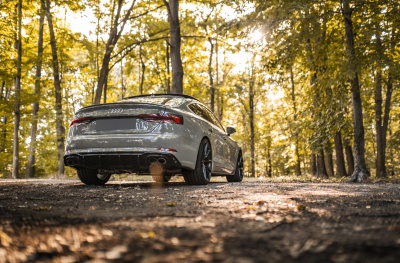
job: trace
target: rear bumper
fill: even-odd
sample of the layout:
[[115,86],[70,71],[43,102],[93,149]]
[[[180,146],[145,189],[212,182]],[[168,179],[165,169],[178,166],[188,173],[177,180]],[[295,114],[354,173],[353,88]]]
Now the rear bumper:
[[126,172],[141,173],[150,173],[149,167],[153,163],[160,164],[165,171],[170,172],[175,172],[181,170],[182,166],[178,159],[173,154],[165,153],[140,153],[134,152],[112,153],[90,153],[70,154],[64,155],[64,165],[77,169],[96,169],[104,173],[122,173]]

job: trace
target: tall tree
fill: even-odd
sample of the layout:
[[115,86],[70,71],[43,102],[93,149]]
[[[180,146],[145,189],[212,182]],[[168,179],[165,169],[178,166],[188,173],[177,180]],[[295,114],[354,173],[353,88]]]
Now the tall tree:
[[342,138],[341,132],[340,130],[335,133],[334,141],[335,143],[336,164],[336,176],[341,177],[347,176],[347,173],[345,167],[345,160],[344,156]]
[[256,177],[255,170],[255,159],[256,161],[255,152],[255,101],[254,103],[255,97],[255,77],[254,70],[253,66],[252,66],[249,73],[249,84],[248,82],[249,90],[249,115],[250,137],[250,147],[251,175],[252,177]]
[[22,0],[19,0],[17,6],[17,32],[16,43],[17,55],[16,66],[17,70],[16,72],[14,84],[15,88],[15,93],[14,116],[14,123],[13,152],[13,156],[12,177],[15,179],[19,177],[19,133],[21,116],[20,107],[21,83],[21,75],[22,53]]
[[63,123],[62,95],[62,91],[60,75],[58,54],[57,45],[53,22],[53,17],[51,11],[51,4],[50,0],[41,0],[41,3],[44,9],[48,24],[50,36],[50,43],[52,52],[52,60],[53,76],[55,91],[55,100],[56,122],[56,133],[58,164],[57,176],[60,177],[64,175],[64,160],[63,162],[65,143],[65,129]]
[[365,144],[364,131],[362,107],[361,90],[359,82],[358,74],[357,62],[354,39],[354,33],[352,15],[353,10],[350,6],[350,0],[342,0],[342,13],[345,29],[345,35],[347,55],[347,59],[351,88],[353,112],[354,132],[355,165],[355,168],[350,180],[353,182],[360,182],[364,181],[369,177],[370,173],[367,167],[365,156]]
[[38,118],[39,104],[41,89],[41,76],[43,57],[43,42],[44,20],[44,16],[43,5],[40,9],[39,20],[39,30],[38,34],[37,55],[36,63],[35,84],[34,90],[35,100],[32,106],[32,112],[31,131],[28,161],[26,175],[29,179],[30,178],[34,177],[35,171],[34,167],[35,167],[36,144],[37,134]]
[[[387,177],[386,164],[387,137],[391,107],[393,88],[393,65],[392,58],[394,54],[399,33],[396,28],[398,25],[397,19],[399,11],[398,5],[395,4],[391,1],[387,1],[387,5],[382,6],[380,5],[373,6],[376,14],[374,17],[373,27],[375,32],[375,47],[376,51],[375,60],[375,118],[376,140],[376,176],[382,178]],[[387,19],[388,21],[382,25],[383,16],[386,12],[381,11],[382,8],[387,9]],[[384,84],[386,84],[386,92],[385,97],[383,97],[384,89]],[[386,81],[384,74],[385,70],[387,76]]]
[[[296,101],[295,83],[294,79],[293,66],[289,66],[290,73],[291,93],[291,100],[293,112],[293,122],[296,123],[298,122],[298,111]],[[294,149],[295,155],[295,174],[298,176],[302,175],[301,174],[301,164],[299,150],[299,138],[298,127],[295,127],[295,130],[293,136],[294,136],[294,140],[295,150]]]
[[181,56],[181,37],[179,15],[179,0],[171,0],[168,2],[167,0],[163,0],[168,12],[168,19],[170,26],[170,50],[172,73],[172,80],[171,93],[178,94],[183,94],[183,77],[184,73],[183,68]]

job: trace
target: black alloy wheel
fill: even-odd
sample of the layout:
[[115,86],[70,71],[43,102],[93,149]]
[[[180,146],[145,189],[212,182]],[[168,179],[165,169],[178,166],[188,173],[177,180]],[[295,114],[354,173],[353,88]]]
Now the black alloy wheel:
[[244,162],[241,150],[239,153],[237,162],[235,172],[233,175],[230,175],[226,177],[228,182],[240,182],[243,180],[244,172]]
[[184,178],[186,183],[192,185],[205,185],[209,183],[211,178],[212,168],[212,152],[211,145],[208,139],[206,137],[201,141],[197,157],[195,169],[193,171],[187,170],[183,171]]

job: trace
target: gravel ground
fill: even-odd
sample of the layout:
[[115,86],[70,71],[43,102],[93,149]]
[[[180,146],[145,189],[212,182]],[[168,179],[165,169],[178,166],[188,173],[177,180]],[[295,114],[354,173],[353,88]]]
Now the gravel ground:
[[241,183],[227,183],[218,178],[206,186],[188,186],[179,179],[163,185],[154,183],[146,178],[121,181],[115,180],[103,186],[86,186],[75,180],[0,180],[0,262],[199,262],[380,262],[400,262],[400,183],[374,183],[360,184],[338,183],[312,183],[308,182],[284,183],[247,180]]

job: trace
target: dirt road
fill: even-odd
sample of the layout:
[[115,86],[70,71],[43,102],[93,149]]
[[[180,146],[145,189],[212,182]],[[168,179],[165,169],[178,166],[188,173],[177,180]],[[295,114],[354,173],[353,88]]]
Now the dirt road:
[[0,180],[0,262],[228,262],[400,262],[400,184],[382,183],[374,184],[320,183],[278,183],[251,181],[239,183],[227,183],[222,180],[205,186],[189,186],[179,181],[162,185],[144,181],[113,181],[102,187],[86,186],[77,181],[69,180]]

